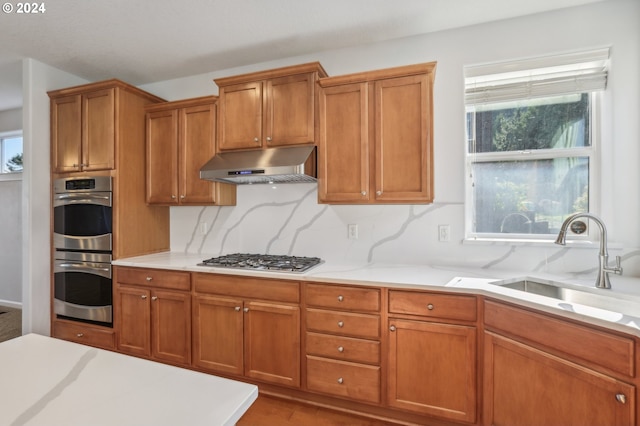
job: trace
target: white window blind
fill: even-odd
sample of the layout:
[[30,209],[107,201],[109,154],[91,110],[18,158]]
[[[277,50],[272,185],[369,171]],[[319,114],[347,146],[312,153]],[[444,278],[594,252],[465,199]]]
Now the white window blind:
[[509,101],[597,91],[606,89],[609,55],[609,47],[601,49],[501,63],[468,66],[464,68],[465,84],[465,104],[469,106]]

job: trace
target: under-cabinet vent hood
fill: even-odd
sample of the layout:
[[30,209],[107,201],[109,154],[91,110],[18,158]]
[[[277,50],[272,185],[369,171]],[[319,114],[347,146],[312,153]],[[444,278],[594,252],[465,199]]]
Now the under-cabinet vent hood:
[[244,151],[233,151],[221,153],[216,155],[200,169],[200,179],[236,184],[259,184],[316,182],[316,163],[315,146],[298,146],[296,147],[283,147]]

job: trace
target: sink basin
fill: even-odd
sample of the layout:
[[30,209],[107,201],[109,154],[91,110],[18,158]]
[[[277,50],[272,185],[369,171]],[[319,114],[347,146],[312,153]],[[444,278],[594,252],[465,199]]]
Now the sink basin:
[[[640,301],[634,300],[630,300],[623,295],[614,293],[609,290],[595,289],[581,289],[580,286],[549,281],[525,279],[521,279],[516,281],[503,281],[490,283],[501,287],[513,289],[529,293],[552,298],[569,303],[574,303],[590,307],[601,309],[635,317],[640,317]],[[608,294],[601,294],[604,292],[611,292]]]

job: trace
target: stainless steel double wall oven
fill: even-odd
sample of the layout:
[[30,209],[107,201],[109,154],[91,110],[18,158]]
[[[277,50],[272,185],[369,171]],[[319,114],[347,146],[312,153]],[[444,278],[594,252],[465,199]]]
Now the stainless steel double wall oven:
[[53,209],[54,215],[54,234],[53,238],[54,250],[54,312],[58,317],[110,326],[112,325],[112,200],[112,178],[108,176],[90,176],[58,179],[54,181]]

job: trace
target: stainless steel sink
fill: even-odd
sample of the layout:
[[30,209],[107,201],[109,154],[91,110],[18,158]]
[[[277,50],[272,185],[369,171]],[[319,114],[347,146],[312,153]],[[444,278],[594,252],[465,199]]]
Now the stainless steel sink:
[[[640,301],[636,300],[630,300],[623,295],[611,293],[611,290],[593,289],[581,289],[580,286],[549,281],[525,279],[521,279],[516,281],[503,281],[490,283],[505,288],[513,289],[529,293],[552,298],[569,303],[573,303],[619,313],[635,317],[640,317]],[[609,292],[609,294],[601,294],[604,292]],[[565,309],[570,308],[565,305]]]

